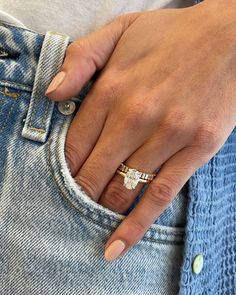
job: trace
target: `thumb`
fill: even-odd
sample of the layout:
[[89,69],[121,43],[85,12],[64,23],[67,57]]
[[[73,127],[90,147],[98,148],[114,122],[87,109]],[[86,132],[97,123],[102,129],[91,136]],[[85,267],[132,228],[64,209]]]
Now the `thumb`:
[[102,69],[113,51],[120,38],[125,31],[137,18],[140,14],[138,11],[133,13],[130,13],[119,16],[114,20],[110,22],[97,31],[92,32],[70,44],[67,48],[64,61],[59,72],[53,79],[48,87],[47,91],[45,93],[48,97],[54,100],[64,100],[72,97],[78,94],[84,85],[93,75],[96,71]]

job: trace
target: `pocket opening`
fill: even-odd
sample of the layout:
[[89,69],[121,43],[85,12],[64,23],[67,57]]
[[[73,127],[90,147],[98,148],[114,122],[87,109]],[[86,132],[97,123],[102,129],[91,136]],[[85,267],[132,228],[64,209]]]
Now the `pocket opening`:
[[[86,193],[80,185],[76,183],[70,172],[69,168],[66,161],[64,147],[65,149],[65,142],[68,129],[73,118],[72,116],[64,117],[56,109],[56,117],[52,129],[49,147],[49,155],[51,170],[53,171],[57,185],[65,198],[72,205],[72,209],[82,213],[82,214],[90,219],[95,223],[98,224],[104,228],[108,228],[115,229],[126,216],[113,211],[99,204],[91,199]],[[168,243],[172,243],[176,244],[183,243],[185,233],[185,229],[181,227],[172,227],[156,224],[154,222],[146,232],[141,241]]]

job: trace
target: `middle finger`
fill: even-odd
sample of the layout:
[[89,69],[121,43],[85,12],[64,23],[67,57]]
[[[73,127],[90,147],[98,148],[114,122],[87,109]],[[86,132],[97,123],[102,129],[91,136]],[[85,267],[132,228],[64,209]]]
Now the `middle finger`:
[[130,127],[130,118],[128,123],[124,118],[124,115],[112,114],[107,118],[102,131],[97,141],[95,146],[90,154],[74,178],[90,196],[93,200],[97,201],[108,182],[111,180],[120,163],[137,149],[147,138],[147,132],[134,132],[134,128]]

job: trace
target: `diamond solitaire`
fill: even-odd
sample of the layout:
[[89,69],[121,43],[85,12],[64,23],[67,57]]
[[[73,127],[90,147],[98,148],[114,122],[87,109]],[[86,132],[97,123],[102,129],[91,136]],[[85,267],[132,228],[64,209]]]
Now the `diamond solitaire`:
[[135,189],[135,188],[137,185],[142,174],[142,173],[138,171],[135,169],[129,169],[129,170],[126,174],[124,178],[124,183],[123,185],[128,189]]
[[122,163],[121,164],[117,170],[116,171],[116,172],[124,177],[124,181],[123,186],[124,186],[128,189],[135,189],[138,183],[138,182],[149,183],[156,175],[156,173],[151,174],[139,171],[133,168],[131,168]]

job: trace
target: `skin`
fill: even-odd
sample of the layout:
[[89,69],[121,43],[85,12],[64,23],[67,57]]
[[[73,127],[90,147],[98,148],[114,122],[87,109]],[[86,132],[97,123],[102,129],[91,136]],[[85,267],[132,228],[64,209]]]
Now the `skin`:
[[118,239],[123,241],[126,246],[121,255],[123,255],[141,239],[150,226],[169,205],[193,173],[212,158],[221,148],[236,125],[236,19],[235,15],[236,5],[233,1],[205,1],[200,4],[181,9],[163,9],[125,14],[118,17],[98,30],[87,35],[74,42],[68,47],[65,59],[61,69],[67,75],[55,91],[46,92],[49,98],[58,101],[65,100],[78,94],[83,86],[97,70],[101,70],[98,77],[72,122],[67,135],[65,153],[72,175],[92,199],[105,207],[122,214],[129,208],[140,191],[144,184],[139,183],[135,190],[128,190],[123,185],[124,178],[115,172],[122,161],[130,167],[151,174],[159,167],[159,171],[136,206],[111,235],[106,244],[105,248]]

